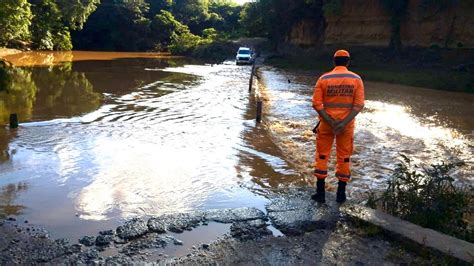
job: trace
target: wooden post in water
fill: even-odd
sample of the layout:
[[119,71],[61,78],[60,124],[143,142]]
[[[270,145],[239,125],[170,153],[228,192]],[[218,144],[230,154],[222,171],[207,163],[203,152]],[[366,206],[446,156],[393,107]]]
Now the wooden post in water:
[[254,70],[254,66],[255,66],[253,63],[250,77],[249,84],[249,92],[253,91],[252,90],[253,80]]
[[13,129],[18,128],[18,118],[17,114],[10,114],[10,119],[9,117],[10,123],[10,128]]
[[263,104],[261,100],[260,99],[257,103],[257,110],[256,119],[257,123],[260,123],[261,122],[262,114],[262,110]]

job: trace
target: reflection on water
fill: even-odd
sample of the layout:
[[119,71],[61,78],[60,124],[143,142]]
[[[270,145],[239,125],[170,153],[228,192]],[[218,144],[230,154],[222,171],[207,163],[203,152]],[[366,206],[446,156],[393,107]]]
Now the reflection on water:
[[72,71],[72,63],[59,66],[44,68],[13,68],[8,70],[11,77],[12,82],[8,89],[8,93],[4,91],[0,100],[0,124],[6,124],[11,113],[17,113],[19,117],[20,121],[28,121],[73,116],[88,112],[98,108],[101,100],[101,95],[93,91],[93,87],[84,74]]
[[18,67],[33,66],[52,66],[70,62],[89,61],[93,60],[96,61],[109,61],[119,59],[139,58],[170,59],[176,59],[181,57],[173,56],[167,53],[150,53],[116,52],[104,52],[82,51],[30,51],[32,52],[7,53],[3,55],[0,52],[0,56]]
[[22,205],[16,204],[15,205],[15,201],[18,195],[19,194],[26,191],[28,187],[27,183],[21,182],[17,184],[9,184],[1,188],[0,193],[0,219],[10,215],[16,216],[21,214],[26,207]]
[[[357,118],[355,137],[355,150],[352,158],[353,170],[353,181],[351,185],[352,196],[358,196],[370,189],[379,189],[385,187],[385,182],[399,158],[399,153],[405,153],[416,162],[424,164],[437,163],[443,160],[462,160],[468,164],[454,174],[458,182],[470,185],[474,184],[474,147],[473,143],[474,121],[472,114],[474,107],[474,95],[470,94],[444,92],[398,85],[373,82],[366,82],[366,108]],[[311,106],[311,98],[316,75],[286,72],[267,68],[262,71],[266,87],[264,94],[267,100],[266,109],[269,126],[277,143],[298,169],[303,172],[311,179],[315,148],[315,137],[311,131],[316,122],[316,115]],[[335,163],[333,153],[331,167]],[[330,182],[335,183],[335,178],[331,177]],[[288,78],[292,80],[291,84],[287,83]]]
[[[183,59],[143,58],[128,59],[80,61],[47,67],[28,67],[15,69],[24,73],[16,79],[31,83],[31,93],[20,91],[16,94],[2,95],[8,104],[1,116],[18,111],[22,123],[17,130],[0,129],[0,148],[5,151],[0,168],[0,187],[13,183],[28,182],[30,188],[13,200],[26,206],[21,215],[34,224],[45,226],[55,236],[77,237],[111,227],[132,216],[144,216],[203,209],[251,206],[263,208],[269,189],[301,183],[303,178],[296,173],[282,156],[279,149],[269,140],[265,130],[255,126],[253,104],[248,93],[249,66],[239,67],[233,64],[213,65],[192,65]],[[11,95],[33,95],[22,102],[15,102]]]

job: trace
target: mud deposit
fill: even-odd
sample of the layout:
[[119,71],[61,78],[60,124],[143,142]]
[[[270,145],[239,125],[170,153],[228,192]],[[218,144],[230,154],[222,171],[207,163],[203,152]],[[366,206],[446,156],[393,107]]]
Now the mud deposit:
[[[51,240],[45,231],[26,226],[21,226],[10,220],[3,221],[0,227],[0,232],[4,237],[0,241],[0,264],[16,263],[23,264],[48,263],[91,263],[95,264],[114,263],[130,263],[151,262],[161,264],[177,263],[182,264],[208,263],[237,264],[308,264],[321,263],[325,264],[356,263],[362,264],[401,263],[409,263],[422,260],[415,255],[403,250],[379,236],[370,236],[338,212],[338,204],[318,205],[309,200],[313,189],[292,189],[281,195],[275,194],[264,212],[255,208],[237,208],[194,212],[152,217],[146,220],[136,218],[128,221],[113,230],[100,231],[96,236],[86,236],[79,239],[80,244],[71,244],[65,239]],[[176,256],[168,256],[165,251],[171,247],[187,245],[178,236],[206,227],[211,228],[217,224],[230,224],[230,230],[209,242],[196,244],[184,253]],[[273,236],[271,226],[286,234],[285,236]],[[328,202],[334,202],[331,194]]]

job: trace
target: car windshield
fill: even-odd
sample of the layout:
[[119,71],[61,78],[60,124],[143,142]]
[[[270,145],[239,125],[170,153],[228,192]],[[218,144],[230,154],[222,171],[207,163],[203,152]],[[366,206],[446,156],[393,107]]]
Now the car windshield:
[[250,54],[250,50],[240,50],[239,49],[238,54],[242,54],[247,55],[245,54]]

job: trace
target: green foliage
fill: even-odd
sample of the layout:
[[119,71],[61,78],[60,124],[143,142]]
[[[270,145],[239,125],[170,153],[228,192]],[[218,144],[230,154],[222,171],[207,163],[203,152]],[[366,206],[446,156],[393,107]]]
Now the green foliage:
[[173,33],[178,35],[190,30],[184,25],[181,22],[177,21],[171,12],[165,10],[161,10],[159,14],[156,15],[152,22],[151,27],[152,34],[154,35],[154,39],[159,40],[157,41],[165,47],[171,43],[171,37]]
[[343,6],[342,0],[325,0],[323,6],[323,10],[324,14],[326,17],[331,16],[338,16],[341,14],[342,10],[342,4]]
[[218,34],[216,29],[212,28],[206,28],[208,29],[204,29],[202,34],[204,39],[206,39],[212,41],[216,39]]
[[0,123],[4,123],[7,122],[11,113],[16,113],[23,118],[28,118],[31,116],[33,104],[35,100],[37,89],[35,84],[32,78],[31,71],[21,68],[8,67],[6,70],[8,76],[7,89],[8,94],[5,94],[0,97]]
[[209,6],[209,0],[182,0],[173,2],[172,11],[175,17],[184,24],[188,26],[191,32],[196,34],[200,32],[200,30],[206,27],[205,23],[210,17],[208,6]]
[[67,27],[74,30],[78,30],[82,29],[83,25],[87,19],[96,9],[98,4],[100,4],[100,0],[55,0],[56,4],[61,12],[62,19]]
[[467,224],[463,216],[469,212],[469,208],[472,203],[472,196],[467,188],[454,186],[454,180],[449,173],[454,169],[462,165],[462,163],[449,163],[435,164],[428,167],[421,167],[412,164],[412,162],[407,156],[402,155],[403,160],[398,164],[391,178],[388,182],[388,187],[378,199],[373,195],[369,201],[373,206],[375,202],[379,203],[383,210],[391,214],[420,225],[429,228],[470,241],[474,241],[474,234],[467,228]]
[[206,43],[224,37],[237,37],[241,31],[239,20],[242,7],[236,4],[231,0],[184,0],[180,1],[164,0],[14,0],[0,0],[0,15],[2,19],[0,23],[0,45],[5,45],[10,41],[32,41],[32,47],[41,50],[70,50],[74,45],[77,49],[92,50],[149,50],[158,47],[161,51],[170,48],[181,53],[187,53],[197,45]]
[[77,49],[90,50],[110,50],[121,51],[146,50],[152,47],[154,43],[151,39],[151,30],[152,20],[145,16],[149,13],[149,4],[143,1],[125,0],[104,0],[98,8],[89,18],[82,31],[76,31],[72,34],[74,45]]
[[149,3],[150,9],[149,11],[151,16],[152,16],[159,13],[163,10],[169,11],[170,10],[173,3],[173,1],[171,0],[154,0],[147,3]]
[[15,40],[28,41],[30,37],[29,27],[31,23],[32,13],[31,14],[30,3],[26,0],[0,0],[0,46],[6,46],[10,41]]
[[14,40],[19,41],[29,41],[31,35],[33,42],[33,46],[38,49],[49,50],[68,50],[72,49],[70,33],[70,29],[81,29],[88,17],[95,9],[100,0],[4,0],[0,0],[0,18],[0,45],[5,45]]
[[[0,60],[0,81],[6,88],[7,92],[0,91],[0,124],[7,122],[11,113],[17,113],[22,120],[26,120],[30,119],[34,110],[39,116],[43,112],[63,116],[71,116],[83,114],[99,107],[101,103],[101,95],[95,92],[92,85],[83,73],[72,71],[72,63],[67,63],[62,65],[45,68],[25,68],[9,67]],[[2,155],[0,152],[0,161]]]
[[211,60],[216,62],[220,62],[228,58],[229,54],[234,54],[238,48],[236,44],[229,41],[222,40],[212,41],[214,42],[203,43],[198,46],[193,50],[191,55],[196,58],[203,58],[207,60]]
[[101,103],[101,95],[93,91],[93,86],[86,77],[84,73],[78,72],[72,70],[72,63],[68,63],[54,67],[34,69],[32,73],[32,78],[38,89],[34,106],[40,106],[42,111],[49,114],[52,113],[63,116],[71,116],[78,115],[89,112],[98,108]]
[[238,20],[241,8],[229,0],[185,0],[181,1],[161,0],[143,0],[139,1],[127,0],[103,0],[101,5],[90,17],[82,30],[73,32],[74,46],[78,49],[91,50],[149,50],[153,49],[162,51],[171,50],[178,54],[188,53],[198,45],[203,44],[216,39],[220,36],[227,36],[221,32],[239,32]]
[[224,32],[230,35],[236,33],[240,28],[239,20],[242,6],[236,5],[233,1],[229,0],[215,0],[210,2],[209,7],[210,16],[208,26],[215,28],[217,31]]
[[268,30],[266,29],[263,16],[260,15],[261,10],[259,4],[254,2],[252,2],[244,5],[244,6],[241,12],[239,21],[243,28],[247,36],[259,36],[263,37],[268,35]]
[[70,50],[72,47],[70,37],[68,29],[61,20],[61,12],[54,0],[34,0],[32,3],[32,10],[35,15],[32,21],[31,32],[32,30],[32,39],[36,48],[42,50]]
[[174,54],[188,54],[201,43],[202,39],[198,36],[193,34],[189,31],[186,31],[180,34],[174,33],[173,33],[171,37],[171,43],[169,47],[170,51]]

